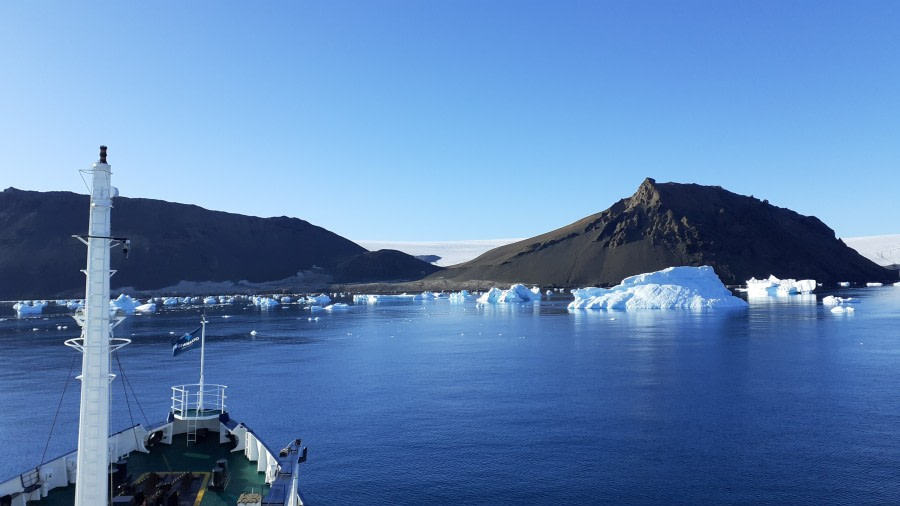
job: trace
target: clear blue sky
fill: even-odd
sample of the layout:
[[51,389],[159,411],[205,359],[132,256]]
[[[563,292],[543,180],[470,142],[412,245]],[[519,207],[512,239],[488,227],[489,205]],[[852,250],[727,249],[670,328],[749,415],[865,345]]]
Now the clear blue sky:
[[717,185],[822,218],[840,237],[900,233],[900,1],[502,1],[498,0],[296,1],[87,2],[13,1],[0,3],[0,186],[34,190],[85,191],[76,171],[95,161],[98,144],[109,144],[115,184],[124,196],[156,198],[251,215],[300,217],[351,239],[426,241],[527,237],[554,229],[596,212],[633,193],[644,178]]

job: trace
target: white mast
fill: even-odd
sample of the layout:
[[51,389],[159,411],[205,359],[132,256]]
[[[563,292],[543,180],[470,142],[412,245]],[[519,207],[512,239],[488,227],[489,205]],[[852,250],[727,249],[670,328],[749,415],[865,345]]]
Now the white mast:
[[200,417],[203,416],[204,404],[204,370],[205,348],[205,327],[207,323],[204,312],[201,318],[201,323],[202,327],[201,334],[201,348],[200,371],[198,394],[198,404],[196,416]]
[[110,383],[113,377],[110,373],[110,352],[119,345],[111,345],[110,310],[110,249],[113,240],[110,236],[110,217],[113,197],[118,193],[110,184],[111,169],[106,162],[106,146],[100,146],[100,160],[85,172],[92,175],[90,218],[88,236],[80,239],[87,244],[86,291],[84,312],[76,317],[82,328],[82,340],[72,346],[83,352],[81,380],[81,400],[76,477],[75,506],[97,506],[109,504],[109,459],[108,450]]

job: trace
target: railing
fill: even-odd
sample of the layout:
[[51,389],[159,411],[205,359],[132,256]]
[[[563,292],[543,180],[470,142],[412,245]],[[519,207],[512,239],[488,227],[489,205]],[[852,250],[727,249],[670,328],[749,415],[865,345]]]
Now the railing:
[[178,419],[200,418],[213,418],[225,412],[225,385],[205,384],[201,388],[200,384],[172,386],[172,400],[171,413]]

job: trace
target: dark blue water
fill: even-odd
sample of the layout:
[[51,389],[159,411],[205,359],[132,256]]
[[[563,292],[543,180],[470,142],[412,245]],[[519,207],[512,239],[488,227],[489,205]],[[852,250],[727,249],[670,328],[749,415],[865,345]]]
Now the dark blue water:
[[[841,291],[862,300],[853,315],[834,315],[819,303],[799,298],[754,302],[744,311],[566,311],[564,301],[482,308],[438,302],[403,305],[358,306],[345,313],[318,313],[319,322],[296,306],[264,312],[239,305],[211,310],[207,360],[207,382],[227,384],[231,414],[255,429],[274,448],[300,436],[311,449],[301,480],[305,499],[314,504],[398,503],[677,504],[900,504],[900,287]],[[17,320],[7,306],[0,327],[0,480],[38,463],[75,352],[60,345],[78,332],[65,315],[45,315],[45,319]],[[128,318],[115,335],[135,339],[119,356],[141,403],[130,405],[135,421],[163,419],[169,409],[170,385],[197,382],[198,352],[170,358],[169,333],[196,329],[197,309]],[[78,384],[71,382],[46,456],[53,457],[72,448],[76,440]],[[115,381],[115,428],[130,426],[120,378]]]

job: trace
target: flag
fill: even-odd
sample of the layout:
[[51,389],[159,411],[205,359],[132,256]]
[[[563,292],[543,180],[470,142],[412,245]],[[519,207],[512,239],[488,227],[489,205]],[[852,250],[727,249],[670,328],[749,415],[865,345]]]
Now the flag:
[[201,340],[200,332],[202,327],[188,333],[187,333],[179,337],[173,337],[171,341],[173,357],[191,349],[199,345]]

